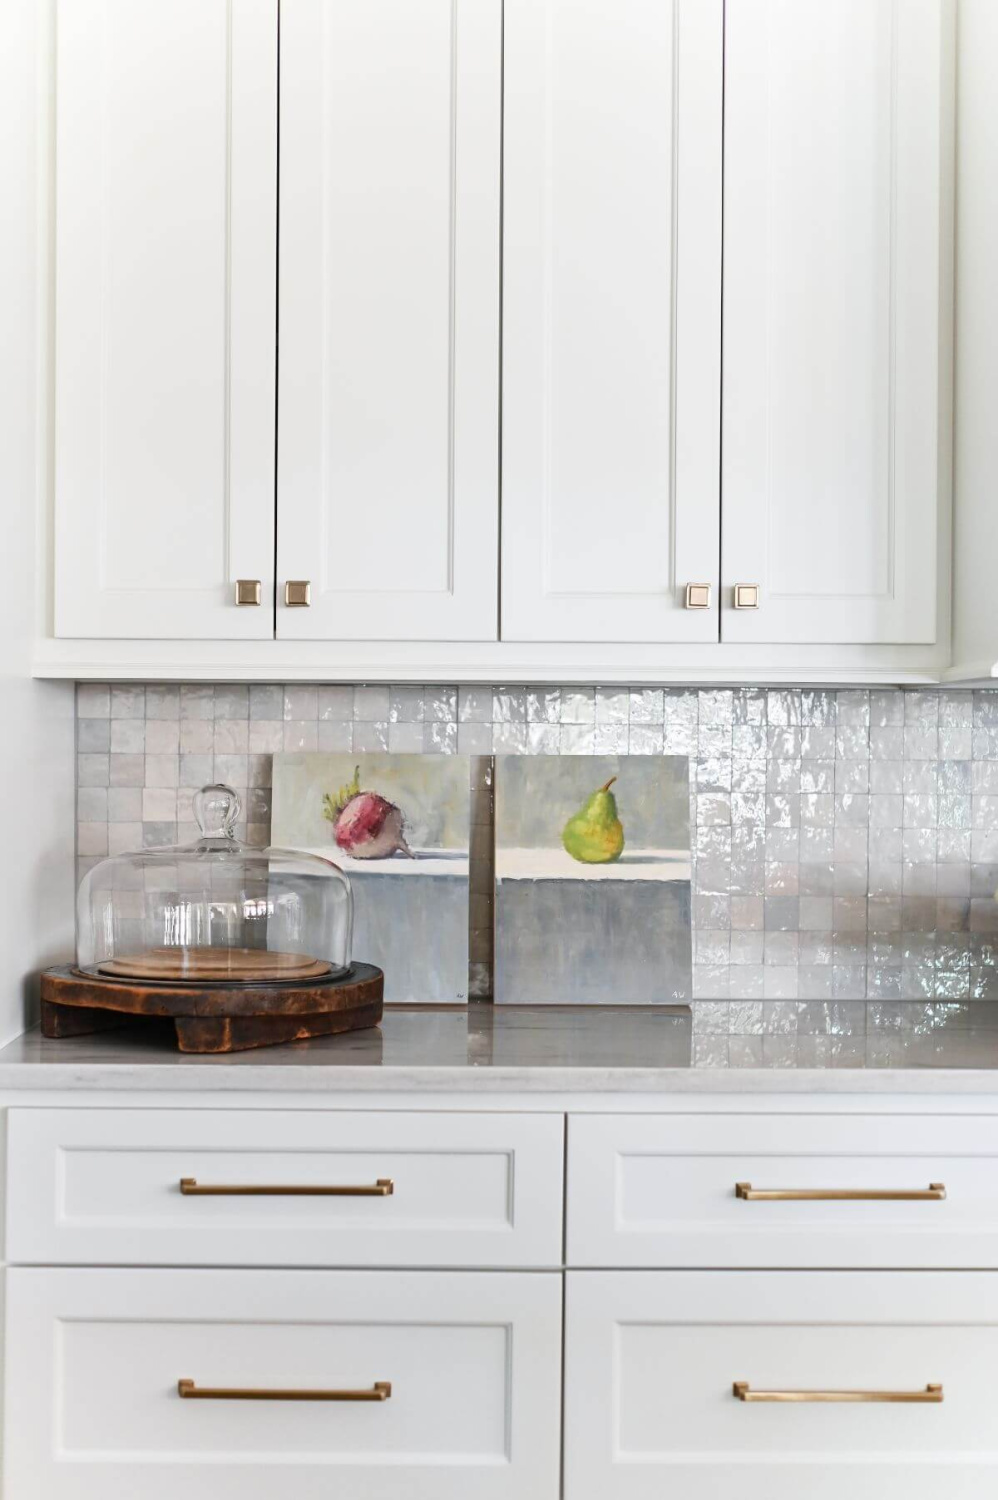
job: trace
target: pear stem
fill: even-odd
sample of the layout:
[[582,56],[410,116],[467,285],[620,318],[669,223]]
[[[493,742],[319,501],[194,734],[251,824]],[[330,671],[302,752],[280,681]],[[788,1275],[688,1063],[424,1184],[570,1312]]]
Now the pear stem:
[[616,775],[608,780],[599,790],[602,792],[607,792],[617,779]]

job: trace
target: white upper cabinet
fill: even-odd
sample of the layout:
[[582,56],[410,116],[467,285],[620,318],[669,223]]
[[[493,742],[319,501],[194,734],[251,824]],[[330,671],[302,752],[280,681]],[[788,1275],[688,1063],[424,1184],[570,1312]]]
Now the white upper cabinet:
[[[510,641],[717,641],[721,240],[722,2],[715,0],[505,0],[504,98],[502,636]],[[686,609],[688,584],[710,586],[709,605]]]
[[[277,0],[59,0],[56,8],[55,545],[55,632],[61,636],[252,639],[273,635]],[[235,602],[237,579],[259,582],[261,605],[238,608]]]
[[[728,0],[726,16],[723,429],[723,640],[734,642],[925,643],[935,641],[940,405],[940,264],[942,147],[944,143],[943,0]],[[737,584],[756,585],[758,608],[731,609]]]
[[[280,280],[277,636],[287,639],[495,640],[497,634],[501,68],[501,0],[284,0],[281,7]],[[309,582],[309,607],[286,606],[288,581]]]

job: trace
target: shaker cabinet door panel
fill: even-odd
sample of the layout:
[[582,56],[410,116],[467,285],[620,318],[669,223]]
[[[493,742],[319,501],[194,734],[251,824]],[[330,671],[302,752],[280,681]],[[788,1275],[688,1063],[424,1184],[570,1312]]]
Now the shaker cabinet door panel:
[[[288,639],[495,639],[497,626],[499,229],[501,102],[501,0],[283,0],[281,17],[280,282],[278,469],[278,636]],[[286,604],[287,581],[310,583],[308,607]]]
[[[936,639],[936,574],[939,479],[941,154],[945,140],[944,5],[938,0],[730,0],[726,11],[723,436],[723,639],[730,642],[929,643]],[[746,607],[732,608],[737,584],[757,586]]]
[[[653,642],[718,640],[722,4],[714,0],[505,0],[504,71],[503,451],[502,636],[510,640]],[[688,584],[706,586],[692,598],[686,609]]]
[[[58,0],[56,23],[55,631],[61,637],[258,639],[273,635],[277,0]],[[239,579],[258,582],[260,605],[236,606]]]

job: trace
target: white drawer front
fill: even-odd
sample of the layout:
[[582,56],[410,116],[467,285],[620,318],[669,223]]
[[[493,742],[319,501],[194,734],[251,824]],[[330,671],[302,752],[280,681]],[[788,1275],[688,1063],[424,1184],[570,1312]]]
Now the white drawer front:
[[[144,1110],[11,1109],[8,1136],[8,1259],[11,1263],[344,1266],[545,1266],[561,1264],[562,1251],[563,1118],[541,1115]],[[180,1183],[191,1178],[198,1187],[310,1187],[315,1195],[185,1194]],[[372,1189],[380,1182],[392,1184],[392,1192],[331,1197],[317,1190],[330,1187]]]
[[[998,1117],[838,1116],[570,1116],[568,1128],[568,1263],[575,1266],[638,1267],[998,1267]],[[875,1196],[776,1199],[738,1196],[738,1183],[758,1190],[787,1190],[792,1194],[861,1192]],[[920,1195],[908,1199],[876,1196],[893,1191]]]
[[[750,1500],[840,1500],[981,1500],[998,1487],[998,1434],[994,1421],[994,1372],[998,1357],[998,1278],[988,1273],[586,1272],[569,1272],[566,1307],[565,1500],[714,1500],[727,1494]],[[733,1395],[734,1382],[746,1382],[750,1391],[919,1392],[942,1384],[942,1404],[867,1402],[742,1402]]]
[[[408,1273],[58,1269],[8,1271],[7,1393],[3,1494],[16,1500],[275,1500],[331,1500],[556,1500],[559,1485],[561,1280],[556,1273]],[[388,1381],[392,1392],[386,1400],[181,1399],[178,1380],[213,1389],[363,1391]]]

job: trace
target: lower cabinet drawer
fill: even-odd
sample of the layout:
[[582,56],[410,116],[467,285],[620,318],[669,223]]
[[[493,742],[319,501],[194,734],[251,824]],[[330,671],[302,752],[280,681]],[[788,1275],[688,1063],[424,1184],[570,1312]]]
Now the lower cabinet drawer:
[[563,1116],[476,1113],[13,1108],[7,1116],[7,1260],[13,1264],[302,1266],[555,1267],[562,1259]]
[[[558,1500],[560,1431],[561,1277],[552,1273],[439,1273],[15,1269],[7,1273],[6,1395],[3,1496],[12,1500],[329,1500]],[[191,1397],[179,1394],[180,1381],[194,1382]],[[289,1399],[288,1391],[310,1391],[308,1399]],[[322,1391],[339,1391],[340,1399],[317,1399]]]
[[[998,1366],[998,1276],[992,1273],[856,1272],[578,1272],[569,1273],[566,1300],[565,1500],[713,1500],[724,1494],[754,1500],[979,1500],[998,1488],[998,1431],[994,1419],[995,1370]],[[832,1399],[800,1399],[819,1391]]]

